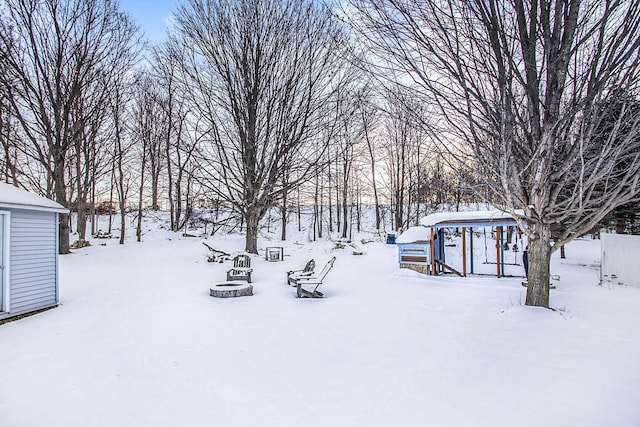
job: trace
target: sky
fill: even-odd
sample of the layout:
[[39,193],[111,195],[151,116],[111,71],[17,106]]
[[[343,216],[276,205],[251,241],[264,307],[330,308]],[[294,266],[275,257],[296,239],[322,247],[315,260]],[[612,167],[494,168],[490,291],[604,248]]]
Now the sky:
[[164,40],[166,35],[167,22],[177,8],[179,0],[120,0],[121,9],[130,13],[136,22],[146,34],[149,40],[153,44],[158,43]]

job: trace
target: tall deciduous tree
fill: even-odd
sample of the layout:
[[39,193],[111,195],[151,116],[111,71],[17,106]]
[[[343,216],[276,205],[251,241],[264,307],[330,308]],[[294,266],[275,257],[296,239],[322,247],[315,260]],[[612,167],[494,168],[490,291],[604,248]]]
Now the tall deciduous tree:
[[[127,203],[131,186],[132,177],[131,168],[127,167],[129,154],[132,150],[132,146],[131,139],[127,139],[127,128],[125,124],[128,120],[127,113],[127,100],[130,94],[131,82],[123,75],[121,79],[117,79],[111,90],[110,98],[109,111],[113,128],[113,138],[114,142],[112,160],[111,189],[115,187],[118,200],[120,221],[120,230],[119,243],[124,245],[125,241]],[[111,230],[111,219],[110,221],[109,230]]]
[[369,93],[365,92],[359,99],[359,111],[363,127],[363,133],[367,148],[367,152],[369,156],[370,170],[370,183],[372,187],[375,213],[375,227],[378,232],[381,228],[381,210],[378,191],[376,168],[376,150],[375,135],[376,127],[375,122],[378,117],[379,112],[371,100]]
[[[529,276],[526,305],[549,307],[550,256],[553,251],[591,228],[612,209],[637,197],[639,186],[640,153],[636,136],[640,130],[640,113],[632,110],[624,100],[622,107],[628,114],[619,114],[607,137],[603,139],[598,123],[612,109],[621,107],[603,101],[622,88],[628,93],[637,94],[640,80],[640,3],[626,0],[597,1],[593,0],[478,0],[465,2],[449,0],[351,0],[353,23],[385,71],[378,76],[396,78],[426,104],[439,122],[429,124],[429,129],[438,129],[433,133],[462,163],[475,168],[490,196],[519,219],[529,242]],[[552,240],[551,226],[564,224],[563,233]],[[622,163],[629,165],[624,171],[614,166]],[[518,215],[516,209],[523,209],[524,215]],[[614,170],[617,179],[610,180]]]
[[[0,31],[0,49],[3,53],[4,70],[0,75],[0,80],[20,124],[22,141],[29,147],[25,152],[43,167],[47,175],[47,188],[51,188],[55,200],[65,206],[69,206],[67,181],[65,175],[68,165],[68,154],[95,113],[95,108],[76,108],[79,104],[95,106],[96,97],[102,97],[111,82],[130,65],[137,29],[129,16],[121,12],[115,0],[4,0],[0,4],[4,14]],[[69,222],[67,214],[62,214],[60,220],[59,253],[69,253]]]
[[[340,62],[340,29],[329,10],[316,2],[308,0],[190,0],[176,14],[176,34],[183,61],[180,74],[184,88],[189,91],[199,118],[206,122],[208,143],[204,148],[200,184],[210,192],[229,203],[243,218],[246,224],[246,251],[257,254],[258,221],[282,198],[284,193],[310,178],[325,148],[324,144],[316,144],[322,127],[325,101],[330,95],[330,83]],[[281,177],[285,174],[289,178],[284,186]]]

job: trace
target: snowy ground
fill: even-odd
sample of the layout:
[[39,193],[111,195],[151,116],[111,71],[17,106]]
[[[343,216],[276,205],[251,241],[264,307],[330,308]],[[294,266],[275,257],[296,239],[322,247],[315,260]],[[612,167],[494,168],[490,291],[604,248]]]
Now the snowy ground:
[[[561,276],[550,298],[555,311],[522,306],[525,293],[520,278],[487,278],[425,277],[397,268],[395,247],[376,242],[365,245],[366,255],[356,257],[348,251],[333,251],[331,242],[285,243],[285,262],[271,263],[254,256],[254,296],[221,300],[208,296],[209,286],[224,281],[229,264],[207,264],[201,238],[186,238],[161,230],[150,230],[142,243],[95,240],[94,245],[61,258],[61,307],[0,326],[0,426],[583,426],[637,426],[640,419],[640,308],[640,289],[598,286],[598,241],[580,240],[568,245],[566,261],[554,254],[552,273]],[[302,268],[312,256],[320,267],[334,254],[338,260],[322,288],[325,299],[296,300],[294,288],[285,285],[285,270]],[[241,250],[244,241],[238,234],[206,239],[209,244],[227,251]],[[282,245],[275,235],[270,243],[264,236],[259,247]]]

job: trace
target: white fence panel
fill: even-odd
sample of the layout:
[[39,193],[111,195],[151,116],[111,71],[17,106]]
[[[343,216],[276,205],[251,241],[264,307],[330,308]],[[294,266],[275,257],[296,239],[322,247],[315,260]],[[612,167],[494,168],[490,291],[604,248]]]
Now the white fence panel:
[[624,285],[629,286],[640,287],[640,236],[601,233],[600,237],[601,241],[601,283],[607,283]]

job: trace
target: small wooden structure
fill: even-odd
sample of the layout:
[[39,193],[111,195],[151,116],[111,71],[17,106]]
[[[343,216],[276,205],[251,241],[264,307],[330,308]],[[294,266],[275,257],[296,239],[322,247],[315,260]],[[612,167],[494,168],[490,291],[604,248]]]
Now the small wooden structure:
[[398,248],[398,260],[400,268],[404,268],[413,270],[423,274],[430,274],[430,252],[431,240],[429,230],[424,227],[417,226],[409,228],[395,239],[395,243]]
[[251,275],[252,271],[251,264],[251,259],[249,255],[245,254],[238,254],[233,259],[234,264],[233,268],[227,271],[227,281],[241,280],[245,280],[249,283],[251,283]]
[[[498,210],[490,211],[449,212],[432,214],[422,218],[420,224],[429,230],[430,236],[430,245],[429,268],[430,274],[434,275],[442,273],[446,270],[453,272],[463,277],[467,277],[467,266],[470,264],[470,274],[474,273],[473,255],[469,258],[471,263],[467,263],[467,230],[470,237],[470,252],[473,253],[473,228],[488,227],[495,227],[496,235],[496,274],[498,278],[504,276],[504,227],[518,225],[518,223],[510,213]],[[462,272],[457,271],[445,263],[444,228],[460,228],[462,232]]]
[[283,261],[284,257],[284,254],[283,247],[267,247],[265,253],[265,260],[271,262],[276,262]]
[[313,274],[311,275],[299,276],[292,281],[295,283],[297,292],[296,293],[298,298],[323,298],[323,292],[318,291],[318,287],[322,284],[324,279],[333,266],[336,259],[335,255],[326,264],[318,275]]

